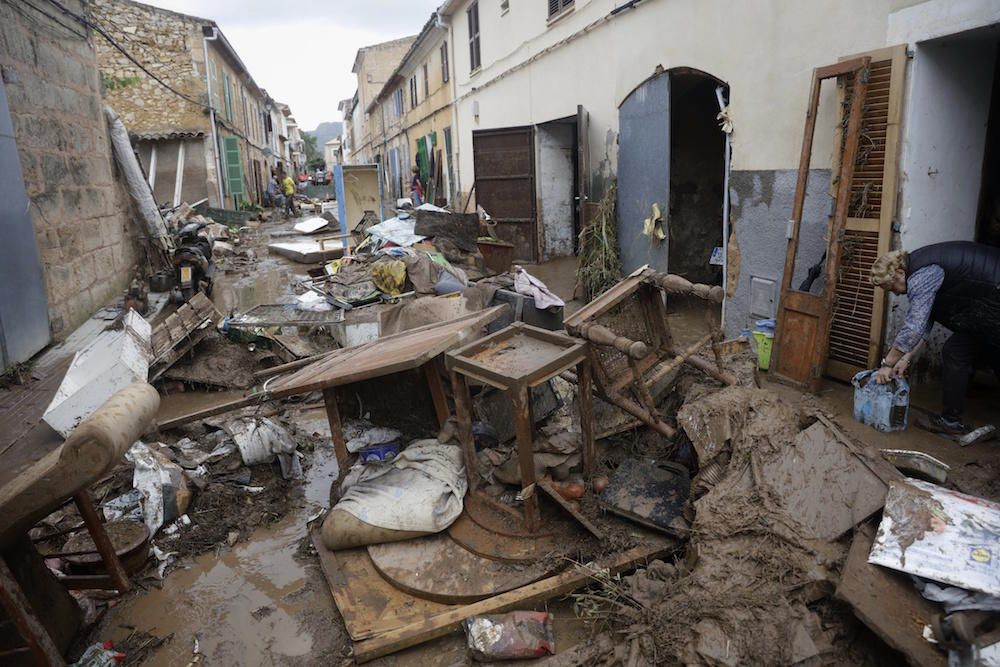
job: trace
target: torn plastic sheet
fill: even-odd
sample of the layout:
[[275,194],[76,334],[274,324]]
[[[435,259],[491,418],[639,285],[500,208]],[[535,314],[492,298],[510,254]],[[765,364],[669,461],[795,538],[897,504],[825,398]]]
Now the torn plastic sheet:
[[162,525],[173,520],[185,512],[190,501],[190,494],[182,469],[158,452],[151,449],[142,442],[136,442],[125,455],[126,459],[134,464],[133,487],[142,493],[143,520],[149,530],[150,536],[155,535]]
[[301,464],[296,453],[297,445],[285,428],[265,417],[250,417],[238,418],[225,423],[224,428],[232,437],[241,454],[244,463],[249,466],[264,463],[270,463],[277,457],[284,479],[301,479],[303,475]]

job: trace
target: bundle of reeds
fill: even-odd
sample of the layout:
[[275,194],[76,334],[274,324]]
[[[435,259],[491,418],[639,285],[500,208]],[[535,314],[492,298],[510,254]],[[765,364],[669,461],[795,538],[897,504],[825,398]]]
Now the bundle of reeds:
[[578,283],[582,286],[585,298],[588,302],[619,281],[622,276],[622,268],[616,230],[616,212],[617,190],[616,181],[612,181],[604,197],[600,202],[597,214],[591,222],[583,227],[579,241],[579,256]]

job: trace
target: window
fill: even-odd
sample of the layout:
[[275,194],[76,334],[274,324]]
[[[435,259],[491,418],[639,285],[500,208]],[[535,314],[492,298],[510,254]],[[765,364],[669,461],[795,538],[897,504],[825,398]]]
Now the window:
[[446,83],[450,80],[448,61],[448,57],[447,42],[443,42],[440,48],[440,52],[442,71],[442,82]]
[[223,71],[222,79],[225,115],[228,120],[232,121],[233,115],[233,110],[230,80],[227,73]]
[[[478,1],[472,3],[467,10],[470,53],[470,71],[475,71],[481,68],[480,37],[480,32],[478,6]],[[550,0],[550,7],[552,1]]]
[[548,17],[551,18],[561,13],[574,5],[574,0],[548,0]]
[[425,62],[422,68],[423,79],[424,93],[425,100],[430,95],[429,84],[429,64]]
[[403,92],[402,87],[394,91],[393,98],[393,108],[394,116],[398,118],[403,115]]
[[410,98],[410,102],[411,108],[415,108],[418,103],[417,78],[415,74],[409,79]]

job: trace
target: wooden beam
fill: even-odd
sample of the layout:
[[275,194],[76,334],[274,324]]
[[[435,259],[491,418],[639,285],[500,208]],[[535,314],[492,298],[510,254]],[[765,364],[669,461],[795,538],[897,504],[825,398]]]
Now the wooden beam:
[[475,492],[478,486],[478,460],[475,450],[472,423],[471,396],[466,377],[452,370],[450,375],[456,411],[456,418],[458,430],[458,437],[464,456],[469,489],[470,493]]
[[331,430],[331,438],[334,448],[339,470],[341,478],[347,469],[349,454],[343,434],[342,424],[337,403],[336,389],[331,387],[323,391],[328,423]]
[[222,403],[215,406],[187,413],[161,422],[157,422],[156,427],[161,431],[170,429],[188,423],[248,406],[262,403],[271,400],[265,391],[245,397]]
[[672,550],[673,542],[655,540],[618,554],[609,560],[597,563],[592,569],[579,565],[566,571],[520,588],[419,621],[411,623],[368,640],[356,643],[354,647],[354,658],[360,664],[448,634],[460,629],[464,620],[472,616],[502,612],[525,607],[565,594],[590,583],[595,569],[607,569],[612,575],[633,569],[651,560],[664,556]]
[[100,556],[112,585],[120,593],[125,593],[131,589],[128,577],[116,553],[115,549],[95,508],[88,489],[84,488],[74,496],[75,503],[95,545],[96,549]]
[[438,356],[422,365],[422,370],[425,376],[432,399],[435,411],[440,427],[444,427],[451,415],[441,376],[442,357]]
[[603,541],[605,537],[602,531],[591,522],[570,502],[561,495],[551,484],[548,480],[543,479],[536,484],[558,505],[571,516],[581,525],[596,538]]
[[4,558],[0,555],[0,601],[16,627],[19,635],[24,639],[31,651],[37,664],[47,667],[60,667],[66,664],[61,654],[14,577]]

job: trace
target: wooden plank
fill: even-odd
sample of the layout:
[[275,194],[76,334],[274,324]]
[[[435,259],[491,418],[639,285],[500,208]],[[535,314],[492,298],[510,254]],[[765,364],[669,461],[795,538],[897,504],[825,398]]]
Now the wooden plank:
[[328,422],[331,432],[331,438],[334,448],[338,466],[342,476],[347,469],[349,454],[344,437],[335,388],[331,387],[323,390],[323,394]]
[[636,292],[643,283],[641,273],[646,267],[641,267],[637,271],[610,288],[564,320],[564,325],[568,331],[572,331],[583,323],[608,310]]
[[578,392],[577,397],[581,428],[581,440],[584,478],[589,481],[593,474],[596,463],[596,452],[595,448],[592,385],[592,357],[588,352],[588,358],[577,365]]
[[188,423],[252,405],[259,404],[270,399],[266,392],[260,392],[219,404],[215,406],[194,411],[160,422],[156,424],[157,430],[164,431]]
[[500,595],[478,602],[449,610],[386,632],[378,636],[355,644],[354,656],[357,662],[363,663],[448,634],[461,628],[463,620],[474,615],[497,613],[529,606],[570,592],[590,583],[595,569],[607,569],[611,575],[630,570],[669,553],[672,549],[673,541],[650,536],[642,545],[599,561],[590,568],[583,566],[575,566],[567,571]]
[[278,381],[272,389],[272,394],[276,399],[388,375],[396,372],[415,369],[441,353],[462,343],[465,339],[478,334],[478,330],[498,317],[509,307],[505,304],[448,321],[419,328],[377,340],[357,348],[347,348],[342,354],[321,359]]
[[374,567],[365,547],[332,552],[323,545],[320,531],[318,527],[311,531],[310,536],[318,556],[321,568],[350,637],[355,642],[368,639],[458,607],[436,603],[409,595],[388,583]]
[[4,559],[0,555],[0,601],[16,627],[19,635],[23,638],[30,648],[37,664],[49,667],[62,666],[66,664],[54,642],[41,622]]
[[536,530],[540,521],[535,483],[535,473],[533,453],[533,424],[530,412],[530,398],[527,386],[521,386],[509,393],[513,408],[516,431],[516,442],[521,479],[521,493],[523,501],[525,522],[526,528],[530,531]]
[[596,538],[603,541],[605,537],[603,532],[585,517],[572,503],[568,501],[554,488],[548,480],[543,479],[536,484],[560,507]]
[[451,376],[452,391],[455,402],[459,441],[462,448],[470,494],[474,493],[478,487],[478,459],[475,451],[472,424],[471,395],[465,376],[452,371]]
[[923,598],[907,577],[867,562],[875,537],[875,531],[868,525],[862,525],[856,531],[835,596],[850,605],[856,616],[891,647],[904,654],[910,664],[920,667],[941,667],[947,664],[947,655],[922,637],[923,626],[930,624],[934,615],[943,612],[940,606]]
[[435,411],[440,427],[444,427],[451,415],[441,376],[440,366],[444,365],[439,362],[439,357],[425,363],[422,367],[432,399]]

